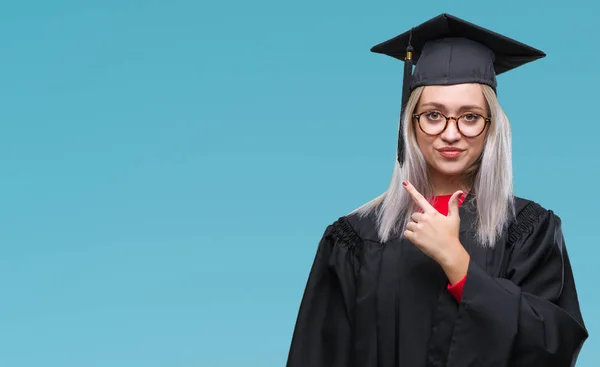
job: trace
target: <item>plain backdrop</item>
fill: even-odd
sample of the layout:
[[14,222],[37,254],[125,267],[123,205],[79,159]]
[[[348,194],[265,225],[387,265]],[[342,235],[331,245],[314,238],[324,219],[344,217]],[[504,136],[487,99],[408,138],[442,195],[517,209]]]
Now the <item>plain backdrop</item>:
[[0,366],[95,367],[284,366],[299,304],[318,241],[327,225],[386,189],[394,163],[403,63],[369,51],[370,47],[445,11],[541,49],[549,56],[499,77],[499,97],[513,127],[516,194],[536,201],[561,216],[579,292],[582,310],[591,335],[580,355],[579,367],[597,367],[600,329],[600,296],[598,290],[598,157],[599,137],[597,3],[592,1],[508,1],[504,3],[473,1],[231,1],[152,0],[28,1],[2,0],[0,12]]

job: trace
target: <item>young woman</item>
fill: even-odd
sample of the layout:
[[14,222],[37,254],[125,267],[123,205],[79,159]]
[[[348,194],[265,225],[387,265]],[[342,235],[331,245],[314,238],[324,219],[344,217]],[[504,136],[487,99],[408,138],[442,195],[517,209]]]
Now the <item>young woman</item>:
[[[510,366],[573,366],[587,335],[558,215],[534,202],[513,196],[510,127],[496,96],[496,75],[544,56],[540,51],[447,14],[443,14],[373,48],[374,52],[383,53],[406,61],[398,157],[390,186],[384,194],[328,226],[320,242],[301,304],[288,359],[287,367]],[[411,61],[416,61],[414,74]]]

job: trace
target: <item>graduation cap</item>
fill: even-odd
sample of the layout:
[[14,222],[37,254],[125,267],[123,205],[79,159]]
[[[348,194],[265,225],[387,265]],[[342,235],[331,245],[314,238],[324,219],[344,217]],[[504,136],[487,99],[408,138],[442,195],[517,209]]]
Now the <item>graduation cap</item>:
[[[496,76],[535,60],[545,57],[545,53],[532,47],[451,15],[443,13],[393,38],[372,47],[371,52],[384,54],[405,62],[402,95],[401,115],[404,115],[404,110],[411,92],[419,86],[436,85],[448,85],[466,83],[479,83],[489,85],[496,92],[497,85]],[[404,145],[401,124],[400,126],[398,144],[398,160],[401,166],[404,159]]]

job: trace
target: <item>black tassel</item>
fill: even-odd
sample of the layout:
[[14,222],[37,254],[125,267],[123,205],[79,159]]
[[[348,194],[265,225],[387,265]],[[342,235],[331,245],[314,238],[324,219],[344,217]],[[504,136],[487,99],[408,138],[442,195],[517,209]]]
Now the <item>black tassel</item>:
[[403,127],[402,123],[405,111],[406,105],[408,101],[410,94],[410,88],[412,76],[413,62],[412,58],[413,48],[411,45],[412,28],[409,35],[409,39],[406,51],[403,80],[402,96],[401,107],[400,122],[398,134],[398,150],[397,158],[401,167],[404,161],[404,150]]

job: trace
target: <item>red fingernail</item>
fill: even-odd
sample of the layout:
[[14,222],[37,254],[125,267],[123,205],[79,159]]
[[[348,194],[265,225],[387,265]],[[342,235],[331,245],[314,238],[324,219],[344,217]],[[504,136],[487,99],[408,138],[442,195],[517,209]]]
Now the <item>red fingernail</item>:
[[405,181],[402,182],[403,186],[407,186],[407,182]]

